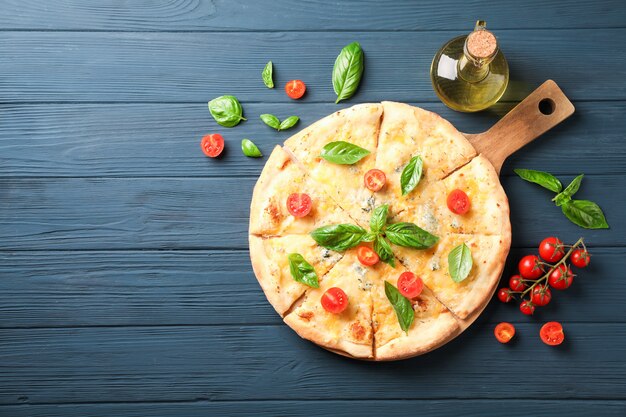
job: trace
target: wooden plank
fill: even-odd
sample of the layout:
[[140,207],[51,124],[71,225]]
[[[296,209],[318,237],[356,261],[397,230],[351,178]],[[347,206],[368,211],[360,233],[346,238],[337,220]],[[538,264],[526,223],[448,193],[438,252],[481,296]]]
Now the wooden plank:
[[428,355],[401,362],[375,364],[348,359],[326,351],[300,338],[286,326],[132,327],[101,328],[0,330],[0,360],[2,375],[0,386],[0,403],[13,404],[21,399],[30,403],[99,402],[225,400],[370,399],[439,399],[452,397],[461,399],[512,398],[510,375],[525,375],[531,366],[533,378],[517,378],[515,385],[527,398],[558,399],[626,399],[626,364],[623,360],[626,336],[626,324],[574,324],[563,320],[568,342],[559,348],[547,347],[538,338],[540,323],[518,324],[516,344],[499,345],[490,331],[476,327],[444,347]]
[[469,30],[477,18],[485,20],[495,29],[534,28],[556,28],[623,27],[626,17],[622,3],[618,0],[595,2],[581,2],[570,0],[547,2],[536,0],[523,2],[505,0],[485,6],[483,1],[472,0],[464,2],[461,8],[455,2],[397,0],[391,3],[368,0],[338,2],[321,7],[318,2],[294,2],[287,0],[227,0],[166,2],[146,1],[120,2],[112,0],[67,0],[50,7],[34,0],[8,0],[0,3],[0,25],[3,29],[38,30],[128,30],[132,31],[153,30],[200,30],[205,31],[222,30],[408,30],[456,29]]
[[552,417],[556,415],[566,415],[570,417],[587,417],[601,412],[604,417],[622,417],[626,411],[626,401],[569,400],[565,401],[539,400],[403,400],[313,401],[302,400],[280,401],[199,402],[189,403],[162,403],[88,404],[56,405],[21,405],[0,407],[0,412],[13,417],[69,417],[73,416],[88,417],[114,416],[121,417],[170,417],[177,414],[189,417],[204,417],[208,415],[226,415],[232,417],[240,417],[253,415],[259,417],[274,417],[278,415],[310,417],[313,411],[316,415],[330,415],[334,417],[371,416],[387,415],[392,409],[394,414],[413,415],[417,409],[421,414],[433,417],[447,417],[452,415],[500,417],[505,409],[507,417],[525,417],[529,415],[536,417]]
[[[366,70],[360,89],[350,102],[391,100],[404,101],[437,101],[428,74],[431,61],[436,49],[459,32],[440,31],[436,32],[384,32],[196,33],[0,32],[0,55],[12,58],[0,61],[0,103],[45,102],[204,102],[226,93],[237,95],[244,105],[250,102],[287,102],[281,87],[289,79],[298,78],[307,82],[308,90],[303,102],[335,102],[331,81],[332,66],[340,49],[352,40],[361,41],[366,57]],[[572,100],[626,99],[626,85],[623,81],[626,55],[619,53],[626,43],[626,29],[604,29],[600,30],[530,30],[504,31],[499,34],[501,46],[509,61],[513,81],[503,100],[513,101],[521,99],[548,78],[554,79]],[[270,58],[275,64],[277,89],[268,89],[261,83],[260,72]]]
[[[245,137],[253,140],[267,156],[274,146],[302,128],[337,110],[337,106],[329,103],[302,103],[248,104],[245,108],[248,121],[233,129],[215,127],[204,103],[194,104],[108,104],[8,105],[2,108],[3,122],[0,132],[0,176],[36,177],[133,176],[205,177],[259,175],[265,159],[245,158],[239,149],[240,140]],[[505,166],[504,175],[510,175],[513,167],[530,167],[552,171],[555,175],[585,173],[626,174],[626,148],[623,141],[624,124],[619,122],[626,111],[626,102],[580,102],[574,116],[511,158]],[[476,114],[454,112],[440,103],[411,103],[438,113],[452,122],[461,131],[474,133],[487,130],[512,104],[498,104],[493,111]],[[220,160],[208,160],[199,150],[200,137],[207,132],[221,132],[227,141],[226,152]],[[294,129],[278,133],[261,123],[258,116],[269,111],[283,117],[293,114],[301,116],[301,123]],[[561,161],[554,156],[560,155],[567,148],[567,158]]]
[[[236,251],[214,251],[66,252],[0,252],[0,293],[4,296],[0,309],[0,328],[84,326],[201,325],[282,324],[281,320],[266,300],[254,277],[246,250]],[[566,292],[555,292],[550,306],[536,311],[535,318],[528,318],[519,312],[515,303],[505,305],[494,299],[481,318],[479,323],[488,327],[499,321],[525,322],[544,321],[557,317],[577,322],[622,322],[626,316],[626,305],[621,298],[626,289],[626,283],[621,277],[621,269],[626,253],[626,248],[592,248],[593,262],[575,278],[575,284]],[[513,274],[518,260],[531,249],[517,249],[512,251],[502,285],[508,287],[508,277]],[[255,314],[240,314],[244,307]],[[602,306],[602,308],[580,308],[580,306]],[[234,303],[232,294],[238,294]]]

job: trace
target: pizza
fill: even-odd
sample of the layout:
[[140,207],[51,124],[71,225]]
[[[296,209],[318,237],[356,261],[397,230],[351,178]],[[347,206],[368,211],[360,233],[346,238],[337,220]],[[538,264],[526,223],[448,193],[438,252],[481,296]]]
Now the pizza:
[[371,360],[397,360],[426,353],[444,344],[462,332],[480,313],[490,298],[502,272],[511,241],[508,201],[493,167],[448,121],[427,110],[396,102],[384,102],[358,105],[337,112],[307,127],[273,150],[257,182],[252,197],[249,231],[250,256],[255,275],[268,300],[283,319],[297,334],[327,349],[349,357]]

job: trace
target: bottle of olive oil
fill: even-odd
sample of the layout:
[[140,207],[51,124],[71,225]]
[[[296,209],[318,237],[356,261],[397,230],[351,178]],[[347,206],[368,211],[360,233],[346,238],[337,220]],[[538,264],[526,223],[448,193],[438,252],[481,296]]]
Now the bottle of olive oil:
[[473,32],[468,35],[459,36],[446,43],[436,54],[431,65],[431,80],[435,91],[444,104],[457,111],[472,112],[483,110],[497,102],[506,90],[509,78],[508,64],[503,54],[499,49],[496,38],[491,31],[486,30],[486,22],[478,21]]

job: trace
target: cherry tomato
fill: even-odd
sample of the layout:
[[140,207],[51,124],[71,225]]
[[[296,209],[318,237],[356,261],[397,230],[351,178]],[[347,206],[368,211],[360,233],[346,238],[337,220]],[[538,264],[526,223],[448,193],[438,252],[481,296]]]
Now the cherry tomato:
[[548,237],[541,242],[539,246],[539,253],[542,258],[549,263],[553,263],[557,262],[561,260],[565,254],[562,241],[555,237]]
[[562,325],[558,322],[548,322],[541,327],[540,332],[540,336],[542,341],[546,344],[551,346],[555,346],[559,345],[563,342],[565,338]]
[[384,172],[378,169],[372,169],[367,171],[364,177],[364,182],[366,187],[370,190],[376,192],[383,188],[386,182],[386,176]]
[[401,294],[406,297],[410,299],[414,298],[420,295],[423,289],[424,285],[422,279],[411,272],[408,271],[401,274],[397,282],[397,287]]
[[450,211],[456,214],[462,215],[468,212],[470,209],[471,204],[469,198],[465,192],[459,189],[455,189],[448,194],[447,201],[447,205]]
[[564,264],[562,264],[551,272],[548,278],[548,282],[550,286],[558,290],[563,290],[568,288],[572,283],[574,275],[569,267]]
[[293,99],[297,99],[301,98],[304,94],[306,90],[306,85],[300,80],[290,80],[285,86],[285,91],[288,96]]
[[589,264],[590,260],[590,255],[586,250],[580,249],[575,249],[572,253],[570,259],[573,265],[574,265],[579,268],[583,268],[587,266]]
[[542,275],[543,271],[538,257],[534,255],[527,255],[522,258],[519,263],[518,268],[520,273],[523,278],[530,279],[537,279]]
[[321,300],[322,307],[327,311],[334,314],[338,314],[342,312],[347,308],[348,304],[348,298],[344,291],[337,287],[330,288],[322,295]]
[[310,212],[312,208],[312,201],[309,195],[304,193],[294,193],[288,196],[287,203],[287,208],[290,214],[297,218],[307,216]]
[[204,154],[209,157],[214,158],[220,155],[224,148],[224,141],[223,137],[219,134],[208,134],[203,137],[201,141],[201,148]]
[[537,285],[532,289],[531,294],[531,301],[534,305],[539,306],[544,306],[548,304],[551,300],[551,292],[548,286],[542,285]]
[[520,311],[524,314],[528,315],[532,315],[533,314],[535,310],[535,306],[532,302],[524,299],[520,305]]
[[494,330],[494,334],[497,340],[501,343],[506,344],[512,339],[515,334],[515,330],[514,326],[510,323],[506,322],[501,322],[496,326]]
[[523,283],[522,278],[520,275],[514,275],[510,278],[509,282],[509,286],[511,290],[519,292],[524,290],[525,288],[526,290],[526,285]]
[[500,288],[498,291],[497,295],[500,301],[504,303],[509,303],[512,299],[511,290],[508,288]]
[[366,266],[372,266],[379,262],[379,257],[377,253],[372,249],[366,246],[359,246],[357,249],[357,256],[360,263]]

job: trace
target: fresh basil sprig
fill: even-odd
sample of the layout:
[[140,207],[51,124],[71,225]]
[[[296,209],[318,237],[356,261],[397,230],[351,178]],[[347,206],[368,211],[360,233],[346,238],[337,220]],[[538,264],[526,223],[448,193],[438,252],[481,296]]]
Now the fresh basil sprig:
[[284,120],[280,123],[278,131],[283,130],[284,130],[288,129],[292,127],[299,121],[299,117],[297,116],[289,116]]
[[571,200],[571,198],[579,189],[582,180],[585,174],[581,174],[575,178],[563,191],[558,194],[552,199],[555,203],[559,207]]
[[251,140],[247,139],[243,139],[241,143],[242,152],[243,152],[245,156],[249,157],[256,158],[262,157],[262,154],[259,149]]
[[225,95],[216,98],[208,102],[208,107],[211,114],[218,124],[225,127],[234,127],[242,120],[246,120],[242,115],[243,111],[242,107],[237,98],[231,95]]
[[372,232],[376,233],[380,232],[387,223],[388,213],[388,208],[389,208],[387,204],[378,207],[374,210],[371,216],[370,221],[370,228]]
[[514,172],[523,179],[529,182],[535,183],[547,189],[556,193],[561,192],[562,188],[562,184],[557,178],[550,174],[545,172],[527,169],[514,169]]
[[422,175],[423,162],[420,156],[414,156],[408,163],[403,170],[401,176],[401,188],[403,197],[409,193],[418,185]]
[[273,64],[271,60],[266,64],[262,72],[262,78],[264,83],[266,87],[271,88],[269,89],[274,88],[273,75]]
[[468,246],[464,243],[451,250],[448,256],[448,267],[452,280],[458,283],[464,280],[468,277],[473,265],[473,261],[471,252]]
[[385,293],[397,316],[399,324],[402,330],[407,334],[409,329],[413,322],[415,317],[415,312],[411,304],[410,300],[403,296],[398,289],[385,280]]
[[274,115],[270,114],[261,114],[260,117],[263,122],[267,125],[279,131],[288,129],[292,127],[299,121],[299,117],[295,116],[291,116],[280,122],[278,118]]
[[312,238],[321,246],[336,251],[343,251],[355,247],[361,242],[367,231],[359,226],[350,224],[337,224],[335,225],[324,226],[314,230],[311,234]]
[[319,288],[319,284],[318,277],[312,265],[307,262],[301,254],[297,253],[292,253],[288,255],[290,272],[295,281],[299,282],[314,288]]
[[337,95],[336,103],[349,98],[355,93],[359,85],[362,75],[364,67],[364,55],[359,42],[353,42],[342,49],[335,62],[332,74],[332,82],[334,90]]
[[385,230],[386,237],[393,243],[400,246],[418,249],[426,249],[431,247],[438,242],[439,238],[422,229],[413,223],[401,222],[388,225]]
[[353,164],[359,161],[366,156],[370,154],[370,151],[348,142],[344,141],[335,141],[327,144],[323,147],[320,156],[330,162],[337,164]]

